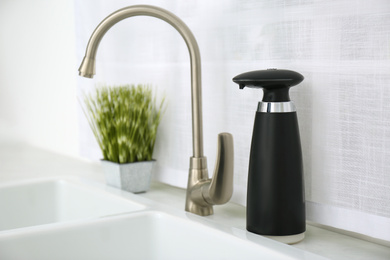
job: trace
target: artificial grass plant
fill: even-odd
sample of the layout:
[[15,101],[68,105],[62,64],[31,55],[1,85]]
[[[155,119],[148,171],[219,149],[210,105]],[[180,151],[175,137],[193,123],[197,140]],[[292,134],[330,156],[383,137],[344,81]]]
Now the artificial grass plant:
[[86,95],[84,100],[86,105],[87,110],[86,115],[93,132],[102,152],[104,160],[119,163],[129,163],[141,161],[151,161],[156,138],[157,129],[161,119],[164,102],[164,98],[158,106],[156,100],[152,94],[152,90],[150,86],[138,85],[109,86],[97,87],[95,93]]

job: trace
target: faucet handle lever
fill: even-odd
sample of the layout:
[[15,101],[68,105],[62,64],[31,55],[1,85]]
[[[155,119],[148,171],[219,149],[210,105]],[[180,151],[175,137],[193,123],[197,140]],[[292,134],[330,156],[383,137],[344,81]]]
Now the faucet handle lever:
[[216,160],[214,172],[207,194],[203,194],[205,198],[208,203],[218,205],[226,203],[229,201],[233,193],[233,183],[234,161],[234,153],[233,136],[229,133],[220,133],[218,136],[218,147]]

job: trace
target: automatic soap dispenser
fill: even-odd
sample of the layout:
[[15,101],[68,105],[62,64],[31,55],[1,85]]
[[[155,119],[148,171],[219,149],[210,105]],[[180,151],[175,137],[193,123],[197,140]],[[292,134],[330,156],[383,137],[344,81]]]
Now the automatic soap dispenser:
[[256,88],[262,88],[264,93],[262,101],[258,103],[254,124],[249,165],[247,199],[247,230],[254,233],[267,236],[280,241],[291,244],[301,241],[304,237],[305,228],[305,203],[302,156],[299,131],[296,110],[294,104],[289,97],[289,88],[302,82],[304,78],[301,74],[288,70],[269,69],[247,72],[237,76],[232,80],[238,84],[241,90],[245,87]]

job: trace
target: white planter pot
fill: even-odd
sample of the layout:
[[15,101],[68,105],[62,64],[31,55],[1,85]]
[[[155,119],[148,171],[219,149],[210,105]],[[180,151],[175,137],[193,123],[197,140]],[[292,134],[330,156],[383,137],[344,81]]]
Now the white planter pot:
[[153,167],[156,161],[155,160],[123,164],[114,163],[106,160],[101,160],[105,176],[106,182],[109,185],[127,191],[134,193],[139,193],[148,191],[150,186],[151,178]]

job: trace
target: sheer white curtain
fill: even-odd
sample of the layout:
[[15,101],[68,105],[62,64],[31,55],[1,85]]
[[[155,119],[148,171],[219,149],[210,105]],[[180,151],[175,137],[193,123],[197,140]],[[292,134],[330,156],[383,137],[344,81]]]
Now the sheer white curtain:
[[[179,16],[190,28],[198,41],[202,58],[204,132],[205,154],[208,158],[209,170],[212,174],[216,148],[216,137],[219,132],[231,132],[235,139],[235,178],[233,201],[245,205],[247,174],[254,113],[262,94],[255,90],[240,91],[231,80],[237,74],[248,71],[272,67],[296,70],[305,76],[304,82],[291,90],[291,96],[297,106],[304,157],[307,207],[308,220],[390,241],[390,2],[386,0],[359,1],[345,0],[336,1],[320,0],[303,1],[263,0],[217,0],[213,1],[197,0],[114,1],[76,0],[75,4],[78,59],[82,59],[88,39],[96,25],[107,15],[122,7],[135,4],[153,4],[169,10]],[[168,101],[168,108],[161,124],[154,156],[158,161],[157,180],[181,187],[186,187],[189,162],[192,148],[189,55],[185,44],[180,35],[165,22],[149,17],[135,17],[123,21],[116,25],[106,34],[99,47],[96,66],[97,74],[93,80],[79,78],[80,90],[86,91],[98,83],[116,84],[125,83],[151,83],[161,95],[165,94]],[[100,158],[100,153],[85,120],[80,112],[81,151],[84,156],[96,159]]]

